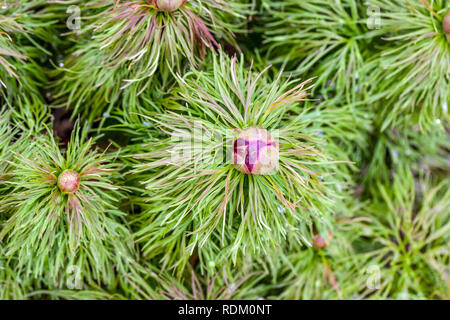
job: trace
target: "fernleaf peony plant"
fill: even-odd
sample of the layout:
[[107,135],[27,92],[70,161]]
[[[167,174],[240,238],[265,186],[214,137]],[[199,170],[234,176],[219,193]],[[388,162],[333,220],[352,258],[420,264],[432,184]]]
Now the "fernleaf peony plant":
[[[122,92],[125,96],[125,100],[134,99],[146,90],[151,90],[154,75],[161,81],[163,86],[172,79],[171,71],[184,72],[187,66],[197,66],[209,51],[215,52],[220,48],[220,40],[235,45],[234,32],[239,32],[249,7],[244,3],[224,0],[154,1],[139,0],[110,2],[100,4],[96,1],[83,1],[84,9],[92,15],[86,18],[86,26],[77,31],[77,42],[58,74],[60,78],[55,87],[55,95],[57,102],[73,108],[76,113],[93,120],[116,105]],[[86,103],[92,108],[85,108]]]
[[143,252],[147,257],[160,257],[166,266],[183,269],[190,256],[199,251],[209,251],[217,245],[218,250],[211,250],[222,257],[231,257],[236,262],[242,254],[261,254],[289,240],[310,244],[310,233],[313,221],[324,219],[332,213],[333,193],[327,186],[333,179],[333,175],[338,168],[338,163],[327,150],[327,142],[316,133],[319,129],[306,108],[297,114],[294,108],[307,98],[312,80],[298,81],[282,81],[280,73],[273,82],[265,74],[268,68],[259,73],[245,67],[243,59],[231,58],[222,55],[212,61],[212,70],[207,72],[194,71],[179,80],[179,93],[180,113],[149,114],[142,116],[157,125],[169,137],[163,140],[144,144],[140,147],[141,153],[133,156],[138,162],[135,166],[134,175],[145,188],[140,199],[143,203],[143,212],[134,220],[139,228],[136,233],[137,241],[142,244]]
[[123,274],[133,274],[135,270],[134,250],[131,236],[124,224],[125,213],[119,209],[120,201],[124,196],[124,190],[116,184],[120,165],[114,162],[118,154],[93,151],[93,139],[87,139],[87,130],[76,127],[67,148],[62,149],[54,138],[49,130],[36,136],[28,137],[29,144],[19,153],[15,153],[9,163],[12,168],[10,176],[4,183],[10,186],[10,190],[0,203],[0,208],[6,212],[7,219],[0,233],[6,255],[17,260],[16,273],[24,279],[40,279],[41,285],[51,288],[66,288],[69,276],[77,276],[78,282],[73,285],[80,289],[86,285],[102,284],[112,288],[116,282],[116,272]]

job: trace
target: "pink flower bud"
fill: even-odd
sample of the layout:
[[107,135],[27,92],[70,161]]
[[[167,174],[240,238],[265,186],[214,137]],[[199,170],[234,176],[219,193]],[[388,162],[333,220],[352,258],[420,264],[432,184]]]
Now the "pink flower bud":
[[59,175],[58,180],[58,186],[62,192],[71,194],[78,190],[81,180],[80,175],[76,172],[72,170],[65,170]]
[[186,0],[154,0],[154,2],[157,8],[161,11],[172,12],[177,10],[183,6],[185,4]]
[[444,16],[443,23],[443,29],[449,40],[450,42],[450,12],[449,12]]
[[249,174],[269,174],[273,172],[277,166],[279,157],[278,146],[276,142],[266,130],[258,126],[253,126],[239,132],[239,135],[235,138],[233,146],[233,163],[235,168],[241,172]]
[[313,241],[312,246],[317,249],[324,249],[327,245],[325,241],[321,236],[318,236],[313,239]]

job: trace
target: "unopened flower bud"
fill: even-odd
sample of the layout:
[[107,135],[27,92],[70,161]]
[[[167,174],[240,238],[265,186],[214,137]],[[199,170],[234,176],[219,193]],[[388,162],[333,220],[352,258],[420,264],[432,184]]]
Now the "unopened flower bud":
[[161,11],[172,12],[177,10],[183,6],[185,4],[186,0],[154,0],[154,2],[157,8]]
[[70,170],[65,170],[59,175],[58,180],[58,186],[62,192],[71,194],[78,190],[81,180],[80,176],[76,171]]
[[241,131],[234,141],[233,148],[233,163],[235,168],[243,173],[252,174],[269,174],[274,171],[278,164],[279,155],[278,150],[278,146],[276,142],[267,131],[267,130],[257,126],[253,126]]
[[325,241],[321,236],[318,236],[313,239],[313,243],[312,244],[314,248],[319,249],[324,249],[327,245]]
[[450,12],[449,12],[444,16],[443,23],[443,29],[446,35],[450,42]]

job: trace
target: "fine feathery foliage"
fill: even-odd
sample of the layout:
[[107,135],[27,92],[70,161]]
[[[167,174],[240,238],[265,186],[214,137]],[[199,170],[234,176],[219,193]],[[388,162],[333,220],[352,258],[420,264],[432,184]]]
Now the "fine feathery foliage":
[[27,147],[8,162],[12,167],[12,177],[2,182],[13,187],[0,203],[0,208],[9,216],[0,233],[6,255],[18,263],[14,267],[16,273],[25,279],[37,279],[49,287],[65,287],[70,279],[76,282],[74,286],[90,283],[100,283],[112,286],[116,281],[115,272],[132,273],[134,266],[132,240],[123,220],[125,214],[118,206],[120,200],[124,195],[124,190],[116,184],[119,167],[115,162],[116,153],[100,153],[92,150],[93,139],[86,140],[87,131],[76,128],[66,149],[62,150],[49,131],[27,140]]
[[58,74],[59,78],[55,85],[55,98],[62,104],[74,109],[75,113],[92,120],[104,112],[110,112],[113,107],[118,104],[120,93],[125,91],[128,98],[132,99],[145,90],[151,90],[152,78],[155,75],[165,83],[171,78],[170,71],[184,72],[188,65],[196,66],[205,56],[208,51],[217,51],[220,47],[220,41],[236,45],[232,34],[241,30],[248,7],[245,2],[218,0],[191,0],[181,3],[172,11],[166,11],[158,7],[155,1],[134,0],[130,1],[113,1],[100,2],[91,0],[79,3],[89,16],[85,17],[79,30],[75,30],[73,36],[76,43],[69,54]]
[[[197,249],[210,246],[217,240],[221,258],[232,257],[235,262],[239,253],[262,254],[290,238],[299,243],[311,243],[310,232],[313,221],[322,220],[332,213],[334,187],[329,187],[339,170],[338,163],[327,150],[327,141],[314,133],[321,128],[315,124],[307,109],[297,114],[290,114],[299,102],[307,98],[311,80],[300,81],[282,81],[279,75],[275,81],[266,80],[263,72],[257,73],[245,68],[242,60],[221,56],[213,61],[213,69],[209,72],[192,72],[180,79],[179,94],[181,103],[186,104],[181,113],[150,114],[143,117],[153,122],[170,137],[159,141],[142,144],[142,153],[132,156],[139,161],[133,170],[136,180],[140,180],[146,189],[138,199],[144,201],[142,213],[134,220],[140,227],[136,234],[137,241],[143,245],[143,254],[148,257],[162,256],[164,266],[183,268],[189,257]],[[230,152],[235,153],[238,134],[255,127],[265,130],[276,137],[279,148],[279,166],[272,174],[244,174],[230,159]],[[250,134],[249,139],[259,138]],[[140,150],[133,148],[133,154]]]
[[450,115],[450,0],[0,0],[0,299],[191,299],[450,299]]
[[379,101],[379,109],[382,115],[379,119],[379,125],[384,129],[390,125],[401,126],[418,124],[422,130],[429,131],[433,126],[438,125],[444,120],[449,121],[448,107],[450,100],[450,41],[444,31],[443,21],[444,17],[449,11],[450,1],[446,0],[424,1],[409,0],[405,1],[380,0],[370,2],[380,8],[382,21],[381,27],[377,32],[385,41],[377,47],[378,53],[369,64],[369,79],[372,93],[367,103],[373,104]]
[[150,269],[157,269],[151,265],[146,272],[147,282],[142,281],[135,283],[121,291],[112,293],[99,287],[95,287],[83,290],[57,290],[35,291],[30,295],[34,297],[48,297],[64,299],[90,299],[88,300],[97,299],[122,300],[131,299],[146,300],[150,299],[201,300],[261,299],[268,286],[260,282],[263,277],[263,273],[252,271],[253,264],[249,263],[241,270],[237,270],[229,265],[224,265],[220,271],[213,275],[200,276],[190,264],[185,278],[181,280],[174,277],[166,273],[157,273]]
[[0,111],[0,180],[4,180],[3,176],[5,173],[7,165],[7,160],[10,156],[10,146],[13,136],[9,119],[10,117],[10,112]]
[[306,247],[300,248],[296,246],[288,250],[279,258],[281,262],[276,269],[276,278],[272,280],[276,295],[284,299],[346,299],[358,294],[358,280],[354,278],[357,267],[360,264],[355,263],[354,252],[349,237],[345,237],[344,232],[348,232],[347,228],[351,225],[352,237],[358,235],[356,228],[350,224],[356,224],[351,218],[340,223],[338,218],[336,225],[332,227],[333,232],[329,230],[321,235],[317,235],[313,238],[312,247]]
[[420,132],[418,127],[410,129],[392,129],[377,133],[376,143],[374,145],[374,153],[367,162],[366,173],[364,177],[365,188],[371,192],[377,191],[378,187],[374,182],[385,183],[389,183],[392,175],[406,167],[413,172],[418,174],[422,172],[444,177],[449,174],[450,168],[448,160],[448,153],[450,149],[450,141],[448,132],[441,126],[437,126],[426,135]]
[[209,300],[256,299],[261,298],[261,294],[264,292],[265,286],[260,283],[263,274],[257,272],[253,272],[244,268],[241,270],[237,270],[229,265],[224,265],[215,275],[211,275],[199,276],[191,267],[189,276],[182,281],[171,276],[161,277],[159,281],[161,288],[160,296],[164,299],[189,300]]
[[39,87],[48,80],[47,79],[42,66],[45,62],[47,56],[51,54],[39,40],[48,39],[52,36],[48,30],[48,26],[54,23],[50,14],[46,13],[43,9],[44,1],[23,1],[9,0],[3,1],[0,10],[0,103],[9,105],[22,106],[26,103],[34,103],[42,101],[42,97]]
[[379,196],[365,211],[368,219],[365,223],[369,230],[363,238],[359,239],[359,245],[367,251],[363,255],[364,260],[379,268],[382,275],[376,287],[372,288],[366,288],[364,296],[404,299],[423,299],[427,297],[443,299],[449,299],[450,289],[449,275],[450,269],[449,253],[450,217],[450,191],[448,179],[436,182],[431,181],[429,177],[421,176],[416,184],[411,173],[407,168],[399,171],[394,178],[393,184],[389,186],[378,184]]
[[2,247],[0,245],[0,300],[17,299],[15,300],[25,299],[25,291],[18,280],[17,276],[14,270],[9,265]]
[[263,1],[262,14],[264,23],[262,27],[268,56],[274,63],[286,65],[287,69],[300,74],[318,75],[316,90],[326,96],[336,96],[351,102],[360,101],[372,106],[372,110],[380,113],[376,123],[383,130],[392,125],[418,124],[420,128],[427,131],[438,122],[448,118],[450,75],[450,43],[448,34],[444,29],[444,19],[450,5],[447,0],[421,1],[412,0],[402,1],[385,0],[365,2],[351,0],[339,1],[315,0],[311,1]]
[[352,0],[337,1],[319,0],[306,1],[288,0],[286,1],[263,1],[263,16],[265,24],[262,26],[269,57],[275,64],[286,64],[286,69],[293,72],[297,75],[304,75],[317,76],[317,90],[326,95],[337,96],[352,102],[363,89],[365,72],[364,67],[370,52],[373,35],[367,24],[367,7]]

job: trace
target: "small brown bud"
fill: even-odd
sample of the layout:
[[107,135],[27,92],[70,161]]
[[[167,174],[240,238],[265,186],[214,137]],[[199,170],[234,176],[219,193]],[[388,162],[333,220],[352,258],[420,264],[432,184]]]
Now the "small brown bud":
[[313,239],[313,243],[312,244],[314,248],[319,249],[324,249],[327,245],[325,241],[321,236],[318,236]]

